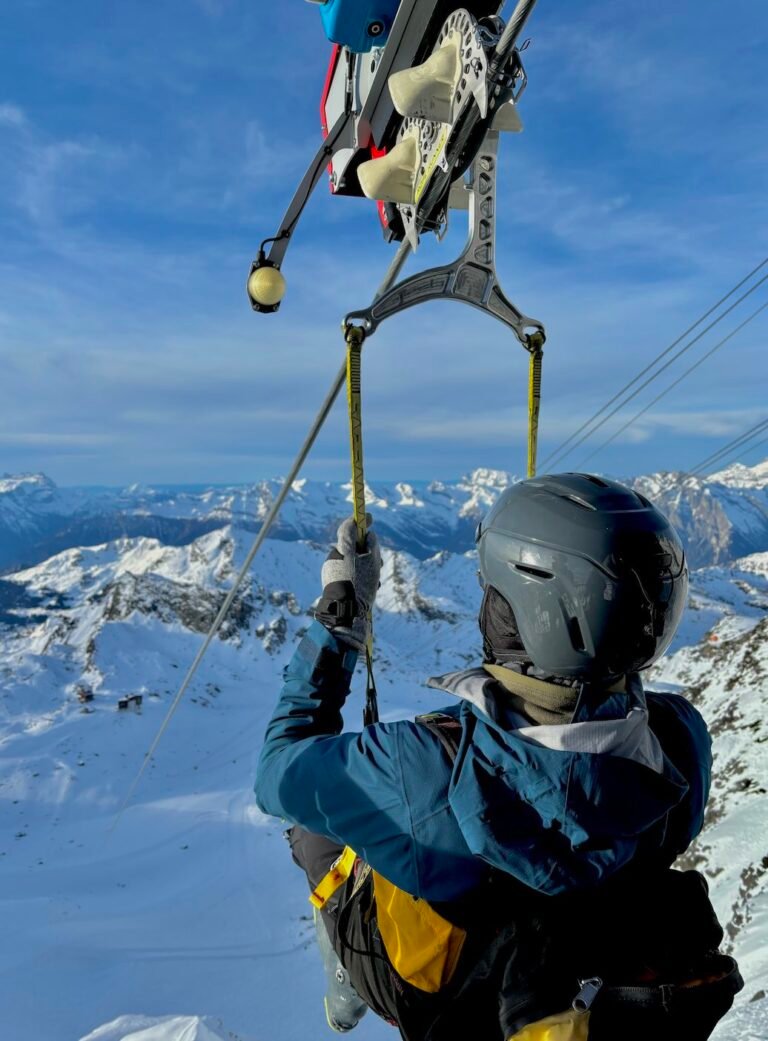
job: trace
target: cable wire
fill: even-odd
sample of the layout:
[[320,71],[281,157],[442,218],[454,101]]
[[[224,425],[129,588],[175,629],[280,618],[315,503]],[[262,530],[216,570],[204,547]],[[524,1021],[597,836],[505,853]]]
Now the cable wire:
[[[750,446],[744,448],[743,451],[746,455],[751,452],[758,448],[768,445],[768,437]],[[728,465],[732,462],[734,457],[733,456]],[[739,454],[737,451],[737,455]]]
[[[570,449],[566,451],[567,447],[595,421],[599,418],[629,390],[654,368],[654,366],[674,350],[679,344],[768,263],[768,256],[672,343],[660,353],[639,373],[623,387],[618,392],[553,451],[544,461],[542,469],[567,455],[599,428],[600,424],[587,434]],[[620,405],[606,420],[612,417],[623,405]],[[629,397],[623,404],[627,404],[633,398]],[[656,375],[660,375],[664,369],[660,369]]]
[[689,471],[691,474],[695,472],[717,462],[719,458],[740,447],[744,443],[763,432],[768,426],[768,419],[764,419],[746,432],[711,454]]
[[727,463],[723,460],[718,461],[718,469],[724,468],[734,462],[741,453],[747,454],[768,444],[768,437],[751,445],[743,446],[733,455],[730,458]]
[[614,441],[690,375],[756,318],[768,307],[768,301],[766,301],[744,321],[716,344],[634,416],[589,454],[580,464],[580,468],[584,467],[591,459]]
[[[328,392],[282,487],[267,515],[246,558],[215,619],[171,704],[163,722],[147,753],[109,830],[115,830],[185,693],[197,672],[210,646],[224,621],[233,602],[256,556],[276,519],[340,392],[346,381],[347,367],[345,360]],[[409,243],[405,240],[400,246],[375,297],[377,301],[396,280],[411,252]]]
[[741,450],[744,443],[768,429],[768,418],[766,418],[716,451],[712,453],[687,472],[691,475],[695,475],[715,464],[723,457],[736,450]]

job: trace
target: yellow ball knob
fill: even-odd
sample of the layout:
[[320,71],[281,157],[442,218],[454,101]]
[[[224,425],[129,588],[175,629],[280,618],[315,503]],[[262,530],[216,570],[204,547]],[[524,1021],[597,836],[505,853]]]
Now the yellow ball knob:
[[274,307],[282,301],[286,291],[286,281],[282,274],[277,268],[266,265],[256,268],[251,274],[248,281],[248,294],[255,303],[264,307]]

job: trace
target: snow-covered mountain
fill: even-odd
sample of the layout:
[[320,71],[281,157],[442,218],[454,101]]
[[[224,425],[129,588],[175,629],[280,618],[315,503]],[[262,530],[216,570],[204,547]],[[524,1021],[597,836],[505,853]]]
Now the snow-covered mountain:
[[[185,545],[206,533],[228,525],[247,531],[257,530],[282,484],[277,479],[246,486],[197,488],[132,486],[124,490],[78,488],[58,489],[46,476],[33,474],[0,479],[0,570],[32,565],[68,548],[140,536],[156,538],[168,545]],[[753,468],[737,466],[706,479],[673,472],[637,478],[634,485],[668,512],[685,536],[693,566],[721,563],[756,552],[768,544],[768,462]],[[479,469],[456,482],[425,482],[378,484],[368,490],[368,502],[383,544],[425,559],[440,551],[464,552],[471,548],[476,524],[501,491],[516,478],[504,472]],[[301,480],[294,484],[272,536],[278,539],[328,542],[340,519],[350,512],[350,485]]]
[[[47,1041],[280,1041],[324,1033],[322,981],[302,879],[290,863],[279,823],[257,812],[251,794],[255,760],[284,666],[317,598],[326,536],[347,508],[348,489],[331,485],[297,485],[280,539],[268,539],[224,629],[177,714],[127,811],[114,829],[115,815],[253,536],[229,520],[263,512],[274,485],[235,492],[61,492],[37,478],[22,478],[0,495],[2,522],[11,514],[3,495],[29,506],[16,512],[17,530],[37,538],[36,516],[93,517],[105,502],[123,501],[133,517],[216,524],[194,538],[123,537],[69,547],[23,570],[5,574],[0,586],[0,928],[13,942],[0,945],[0,1000],[7,1037]],[[765,693],[768,668],[768,538],[743,520],[757,515],[767,481],[755,468],[702,487],[741,538],[752,529],[751,553],[733,561],[734,534],[710,546],[719,562],[694,573],[690,609],[670,655],[654,671],[648,685],[687,692],[707,718],[715,736],[716,778],[707,826],[688,858],[705,871],[747,980],[741,1008],[720,1028],[719,1041],[768,1037],[768,892]],[[377,526],[390,534],[376,616],[377,676],[384,718],[392,719],[439,707],[445,697],[423,686],[424,678],[478,660],[476,618],[479,596],[470,530],[509,477],[480,472],[454,485],[376,487]],[[694,484],[670,476],[643,480],[642,490],[686,515]],[[415,518],[430,517],[429,539],[464,528],[468,544],[427,555],[427,540],[412,546]],[[361,1041],[392,1038],[391,1029],[369,1017],[356,1032]],[[363,683],[359,677],[347,709],[348,726],[359,726]],[[142,694],[141,707],[118,708],[122,697]]]
[[679,529],[685,541],[690,561],[694,567],[727,562],[764,549],[768,542],[768,461],[751,468],[737,465],[707,478],[700,478],[678,473],[668,473],[637,478],[632,485],[662,508]]
[[[148,488],[135,485],[124,490],[100,489],[58,489],[46,476],[34,474],[0,480],[0,568],[16,568],[36,563],[64,549],[135,536],[156,538],[168,545],[184,545],[203,534],[229,525],[247,531],[257,530],[282,485],[278,479],[247,486],[201,488]],[[459,482],[401,483],[367,488],[368,509],[374,516],[383,542],[424,558],[442,550],[469,550],[477,521],[514,477],[504,473],[479,469]],[[350,513],[350,485],[301,480],[295,482],[271,536],[288,542],[301,539],[327,542],[333,535],[340,519]]]

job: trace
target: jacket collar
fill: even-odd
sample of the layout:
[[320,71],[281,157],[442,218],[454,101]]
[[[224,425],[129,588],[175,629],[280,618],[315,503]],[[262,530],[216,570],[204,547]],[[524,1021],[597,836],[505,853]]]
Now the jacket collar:
[[[430,688],[442,690],[470,703],[491,722],[505,730],[514,731],[516,737],[532,745],[557,751],[617,756],[639,762],[658,773],[663,772],[664,756],[657,738],[650,728],[647,705],[640,677],[632,673],[619,685],[623,690],[611,688],[612,696],[600,706],[595,718],[572,723],[534,725],[510,703],[507,693],[510,677],[505,677],[504,687],[484,669],[478,668],[431,678],[427,684]],[[511,681],[517,688],[544,697],[552,692],[545,689],[556,685],[503,670],[515,678]]]

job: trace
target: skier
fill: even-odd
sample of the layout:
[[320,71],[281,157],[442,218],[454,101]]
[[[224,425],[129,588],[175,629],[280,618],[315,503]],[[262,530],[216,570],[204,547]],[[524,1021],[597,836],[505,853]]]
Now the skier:
[[288,834],[295,860],[307,873],[328,982],[326,1010],[331,1028],[351,1030],[370,1006],[411,1041],[451,1041],[466,1037],[512,1041],[705,1040],[742,985],[735,961],[717,951],[723,935],[698,872],[671,869],[702,828],[710,783],[711,743],[704,720],[682,695],[645,693],[639,675],[668,649],[687,600],[688,578],[683,546],[668,520],[643,496],[617,483],[589,475],[565,474],[529,479],[506,490],[478,529],[483,666],[428,681],[458,700],[434,714],[343,733],[341,714],[379,584],[381,557],[375,534],[358,553],[354,521],[345,521],[322,572],[323,590],[314,622],[295,651],[261,754],[255,788],[259,807],[294,824]]

